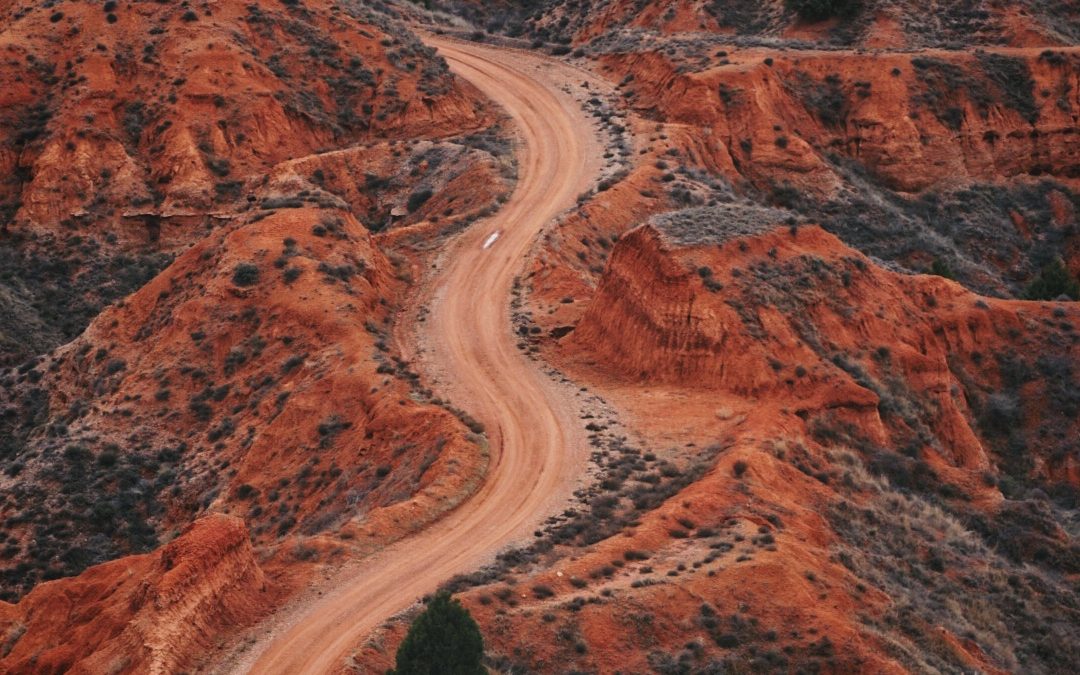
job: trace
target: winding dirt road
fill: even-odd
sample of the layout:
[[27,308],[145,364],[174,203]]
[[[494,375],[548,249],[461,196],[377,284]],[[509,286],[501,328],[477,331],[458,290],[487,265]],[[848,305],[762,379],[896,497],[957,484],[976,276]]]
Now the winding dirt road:
[[571,494],[584,467],[586,452],[575,412],[565,396],[517,350],[508,314],[512,283],[534,238],[558,213],[572,205],[577,194],[588,187],[598,169],[599,145],[585,113],[559,85],[580,82],[582,73],[549,59],[470,44],[430,39],[456,72],[506,109],[520,129],[519,177],[516,189],[499,214],[477,224],[459,238],[443,258],[443,268],[420,339],[426,348],[425,361],[437,364],[439,390],[486,424],[493,458],[483,486],[456,511],[424,531],[390,547],[362,563],[344,585],[332,589],[285,620],[283,627],[255,647],[237,669],[258,673],[325,673],[340,670],[344,659],[370,631],[451,576],[483,565],[508,543],[525,538]]

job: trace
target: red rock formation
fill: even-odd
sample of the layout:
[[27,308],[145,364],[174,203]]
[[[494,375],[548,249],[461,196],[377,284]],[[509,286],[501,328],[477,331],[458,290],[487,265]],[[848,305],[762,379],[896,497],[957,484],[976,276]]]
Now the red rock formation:
[[[67,431],[59,440],[32,426],[20,431],[37,451],[1,479],[10,498],[0,508],[5,517],[21,514],[6,537],[22,553],[7,562],[8,581],[23,590],[44,571],[16,574],[15,569],[31,552],[48,567],[78,571],[77,564],[59,563],[94,545],[87,538],[108,533],[126,516],[137,514],[151,531],[164,532],[209,509],[244,514],[259,544],[271,544],[285,535],[344,531],[363,548],[397,538],[450,508],[471,489],[486,460],[461,423],[447,410],[412,400],[406,364],[390,360],[389,312],[404,287],[369,233],[343,211],[288,207],[227,226],[192,247],[161,275],[117,307],[106,310],[79,339],[52,354],[33,377],[47,393],[46,412]],[[73,519],[53,537],[33,536],[35,522],[64,520],[45,496],[62,485],[61,503],[91,504],[66,513]],[[152,483],[128,515],[117,511],[113,501],[132,490],[120,476],[131,471]],[[114,552],[137,550],[138,537],[121,528]]]
[[132,556],[93,567],[77,577],[44,583],[15,605],[0,602],[0,633],[4,634],[0,668],[7,673],[86,673],[119,672],[166,673],[182,671],[219,642],[221,633],[260,619],[281,596],[280,589],[270,584],[257,563],[242,519],[214,514],[193,522],[179,537],[151,554]]
[[[848,411],[868,437],[882,443],[889,435],[881,414],[894,406],[906,406],[908,397],[926,407],[921,419],[941,444],[925,448],[946,465],[964,469],[971,476],[962,482],[972,485],[992,464],[974,429],[969,395],[975,395],[970,377],[989,389],[1001,384],[998,375],[982,361],[995,351],[1010,358],[1037,343],[1073,362],[1077,357],[1075,340],[1053,328],[1034,328],[1030,316],[1041,317],[1052,327],[1052,316],[1062,312],[1066,323],[1077,320],[1072,307],[978,299],[956,284],[934,277],[897,275],[885,272],[817,227],[784,228],[752,238],[731,237],[716,245],[677,246],[655,229],[645,225],[620,240],[588,310],[564,342],[567,353],[623,380],[713,389],[742,397],[777,398],[790,402],[801,417],[824,411]],[[1062,455],[1037,468],[1046,478],[1070,480],[1077,467]],[[897,421],[902,434],[917,431],[915,418]],[[1075,420],[1065,421],[1070,433],[1080,433]],[[1021,334],[1030,346],[1016,344]]]
[[[947,53],[854,55],[849,53],[815,52],[777,54],[772,50],[731,48],[708,67],[688,73],[680,60],[657,52],[616,53],[605,58],[607,66],[630,81],[624,86],[634,107],[669,122],[698,126],[704,149],[686,148],[702,166],[736,181],[747,180],[760,187],[785,182],[816,195],[832,195],[841,185],[827,155],[836,152],[856,160],[892,188],[908,192],[966,179],[991,180],[1024,174],[1050,175],[1072,183],[1080,173],[1080,147],[1074,135],[1073,111],[1080,108],[1075,80],[1077,54],[1070,48],[1048,52],[1061,57],[1046,58],[1038,48],[993,56]],[[1028,70],[1033,82],[1012,81],[1000,86],[994,79],[1001,69]]]

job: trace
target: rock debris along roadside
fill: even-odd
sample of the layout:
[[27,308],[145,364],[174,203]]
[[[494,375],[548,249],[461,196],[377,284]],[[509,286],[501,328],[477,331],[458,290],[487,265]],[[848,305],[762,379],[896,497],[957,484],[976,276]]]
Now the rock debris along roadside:
[[[593,182],[597,169],[588,158],[598,156],[594,128],[574,99],[560,91],[564,85],[582,79],[579,70],[542,57],[429,37],[457,74],[506,109],[519,129],[519,182],[512,196],[484,229],[474,228],[455,241],[438,284],[442,290],[420,337],[429,345],[426,358],[439,366],[450,398],[486,424],[492,453],[491,469],[479,491],[449,516],[416,536],[393,545],[359,566],[347,582],[291,613],[279,629],[255,645],[233,672],[282,673],[326,673],[340,669],[343,661],[371,630],[453,575],[484,565],[499,549],[531,533],[544,517],[570,496],[587,458],[571,403],[517,350],[508,315],[512,284],[536,235]],[[498,233],[498,248],[492,248],[492,232]]]

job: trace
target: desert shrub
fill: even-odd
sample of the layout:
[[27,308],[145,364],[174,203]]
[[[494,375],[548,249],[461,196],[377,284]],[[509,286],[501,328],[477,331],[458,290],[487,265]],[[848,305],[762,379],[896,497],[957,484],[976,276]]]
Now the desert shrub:
[[306,355],[293,355],[282,364],[281,373],[286,374],[291,372],[302,365],[305,361]]
[[140,101],[131,101],[125,105],[122,122],[124,129],[133,144],[138,144],[146,122],[146,107],[144,103]]
[[948,279],[956,279],[947,261],[941,258],[935,258],[931,265],[930,272],[931,274]]
[[1080,282],[1069,271],[1060,259],[1054,259],[1040,270],[1039,274],[1031,283],[1024,292],[1024,298],[1035,300],[1052,300],[1064,295],[1073,300],[1080,300]]
[[251,286],[257,283],[259,278],[259,269],[255,264],[249,263],[239,263],[234,269],[232,279],[233,283],[238,286]]
[[1039,116],[1039,112],[1033,92],[1035,85],[1027,63],[1019,58],[986,52],[978,55],[978,60],[985,76],[1000,90],[1005,105],[1019,112],[1027,121],[1034,123]]
[[983,407],[983,412],[979,421],[981,430],[987,435],[994,436],[1006,437],[1019,425],[1022,420],[1019,401],[1015,395],[1007,393],[997,393],[988,397]]
[[431,190],[426,188],[421,188],[409,195],[407,202],[407,208],[409,212],[414,212],[426,203],[431,198],[433,194]]
[[[802,72],[796,72],[794,77],[785,84],[816,117],[825,125],[835,127],[842,126],[849,112],[848,99],[843,89],[841,77],[836,74],[828,74],[821,83]],[[777,138],[778,147],[787,147],[787,138],[783,136],[784,142],[782,146]]]
[[337,436],[344,431],[353,425],[346,421],[336,414],[332,414],[321,422],[317,427],[317,431],[320,437],[320,448],[328,448],[332,446]]

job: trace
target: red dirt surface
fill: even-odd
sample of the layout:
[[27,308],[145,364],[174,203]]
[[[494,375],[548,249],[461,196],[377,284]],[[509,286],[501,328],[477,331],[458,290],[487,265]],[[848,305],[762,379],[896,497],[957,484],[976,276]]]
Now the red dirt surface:
[[[0,263],[0,363],[21,364],[0,373],[0,593],[0,672],[385,672],[422,596],[443,583],[461,596],[484,632],[488,666],[501,672],[1072,672],[1080,662],[1077,521],[1080,492],[1080,313],[1075,302],[1020,300],[1057,260],[1080,272],[1077,9],[1066,2],[876,4],[851,19],[801,22],[781,2],[551,3],[513,30],[577,64],[433,37],[457,74],[387,15],[322,1],[265,5],[228,1],[214,4],[0,5]],[[515,168],[505,131],[518,128]]]
[[[516,340],[507,327],[506,305],[522,260],[540,229],[590,183],[596,167],[592,130],[572,98],[557,91],[556,85],[579,73],[532,56],[432,38],[459,73],[504,106],[521,130],[519,184],[497,215],[465,233],[438,261],[439,271],[430,299],[430,312],[417,330],[426,370],[437,372],[439,388],[479,417],[488,430],[493,461],[480,489],[444,520],[347,570],[320,597],[299,605],[260,634],[255,646],[238,660],[225,663],[229,670],[275,673],[337,672],[345,666],[358,640],[449,577],[487,563],[497,549],[528,537],[545,515],[555,511],[579,483],[584,445],[563,391],[550,383],[516,350]],[[493,232],[500,235],[491,246],[484,246]]]

